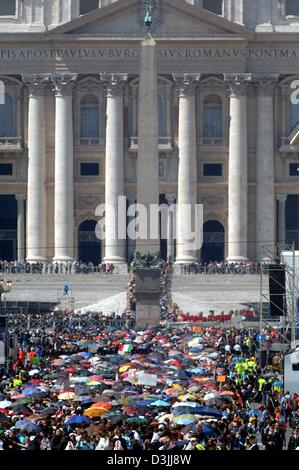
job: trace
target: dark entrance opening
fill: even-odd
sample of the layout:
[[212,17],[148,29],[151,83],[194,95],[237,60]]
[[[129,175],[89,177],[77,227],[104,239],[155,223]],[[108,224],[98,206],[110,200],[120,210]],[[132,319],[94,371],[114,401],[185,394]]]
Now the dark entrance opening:
[[101,242],[96,236],[95,230],[97,222],[93,220],[86,220],[80,224],[79,229],[78,259],[82,262],[87,263],[91,262],[96,265],[102,262],[101,253]]
[[[166,238],[162,238],[162,225],[161,227],[162,220],[162,216],[160,211],[159,216],[160,236],[160,255],[162,260],[167,261],[167,240]],[[162,205],[162,204],[167,205],[167,201],[165,195],[166,194],[160,194],[159,197],[159,204]]]
[[16,260],[17,256],[17,202],[14,195],[0,195],[0,259],[8,261],[12,261]]
[[212,221],[208,221],[204,224],[203,229],[203,246],[201,252],[201,259],[202,263],[207,263],[211,261],[220,261],[224,260],[224,226],[218,221],[214,220]]
[[299,248],[299,195],[288,195],[286,203],[286,244],[290,245],[295,244],[295,249],[298,250]]

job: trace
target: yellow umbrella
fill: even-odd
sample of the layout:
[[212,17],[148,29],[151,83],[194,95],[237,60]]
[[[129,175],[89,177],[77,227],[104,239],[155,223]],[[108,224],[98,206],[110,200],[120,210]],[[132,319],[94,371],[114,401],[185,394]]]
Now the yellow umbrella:
[[94,408],[92,407],[85,410],[84,415],[90,417],[99,417],[105,413],[109,411],[108,410],[103,408]]
[[93,380],[94,381],[88,381],[87,384],[89,386],[98,385],[102,382],[101,381],[97,381]]
[[58,395],[58,399],[61,400],[72,400],[75,396],[75,392],[67,391],[68,392],[63,392]]
[[132,366],[130,365],[124,365],[120,367],[119,370],[120,373],[125,372]]

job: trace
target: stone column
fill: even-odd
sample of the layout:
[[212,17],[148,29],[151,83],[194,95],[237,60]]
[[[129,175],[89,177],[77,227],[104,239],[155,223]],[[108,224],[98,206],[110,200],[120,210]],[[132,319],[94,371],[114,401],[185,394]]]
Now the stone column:
[[54,220],[55,242],[55,252],[54,261],[61,262],[70,261],[74,260],[74,212],[73,189],[73,89],[77,74],[65,74],[63,75],[54,75],[51,77],[55,88],[56,104],[55,121],[55,211]]
[[[105,201],[106,205],[105,210],[105,256],[104,261],[115,265],[117,270],[126,269],[126,240],[125,233],[122,229],[122,234],[125,238],[122,239],[119,232],[119,223],[121,219],[124,223],[124,229],[126,229],[126,213],[121,213],[126,207],[126,199],[124,195],[124,84],[127,80],[127,75],[123,74],[106,74],[101,76],[102,81],[106,84],[107,93],[106,150],[105,179]],[[124,197],[124,205],[120,205],[119,197]]]
[[[279,76],[254,76],[257,88],[257,110],[256,121],[257,125],[256,142],[256,251],[257,259],[267,261],[270,257],[270,252],[274,252],[275,236],[275,214],[276,210],[275,205],[274,182],[274,104],[273,102],[274,88]],[[264,247],[269,251],[269,256],[265,251]]]
[[25,259],[25,255],[24,234],[25,222],[24,217],[25,213],[24,202],[26,198],[26,194],[16,194],[15,197],[17,201],[17,261],[22,263]]
[[173,78],[179,90],[179,118],[178,141],[179,158],[178,179],[177,218],[177,243],[176,264],[188,264],[197,261],[196,250],[186,235],[185,227],[189,226],[189,230],[194,227],[195,204],[197,203],[197,167],[196,144],[196,84],[200,79],[200,75],[196,74],[174,74]]
[[[175,231],[176,233],[175,224],[175,212],[172,210],[168,210],[167,229],[167,259],[169,263],[175,262],[174,261],[175,249],[174,239],[175,241]],[[172,193],[166,193],[165,197],[168,205],[168,209],[170,209],[175,203],[176,198],[176,194]]]
[[285,245],[286,243],[286,205],[287,197],[288,195],[284,193],[279,193],[278,195],[277,193],[278,207],[278,240],[279,244]]
[[247,129],[247,88],[250,74],[226,74],[225,78],[228,83],[230,94],[230,120],[229,143],[229,165],[228,188],[228,261],[233,262],[243,261],[247,260],[247,249],[248,197]]
[[[128,238],[128,262],[133,255],[134,255],[135,249],[135,240],[129,237]],[[129,193],[127,194],[128,208],[136,203],[136,194],[134,193]],[[132,221],[132,224],[135,217],[135,215],[131,215],[127,217],[127,222],[129,225]]]
[[46,245],[46,190],[45,186],[46,172],[46,151],[45,128],[45,89],[46,85],[49,81],[49,77],[44,75],[23,75],[23,82],[27,85],[29,92],[28,117],[28,167],[27,190],[27,261],[30,263],[45,261]]

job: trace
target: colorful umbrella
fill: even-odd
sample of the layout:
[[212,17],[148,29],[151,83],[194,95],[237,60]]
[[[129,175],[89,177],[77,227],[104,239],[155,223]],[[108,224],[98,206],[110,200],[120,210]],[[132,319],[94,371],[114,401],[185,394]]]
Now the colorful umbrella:
[[68,419],[65,424],[68,425],[80,424],[89,422],[90,420],[87,416],[75,415]]
[[183,414],[173,418],[173,422],[176,424],[183,425],[187,425],[195,422],[197,419],[194,415],[190,414]]
[[104,414],[107,413],[108,410],[107,409],[99,408],[93,408],[91,407],[84,411],[84,415],[90,417],[90,418],[95,417],[99,417]]
[[58,395],[58,399],[61,400],[72,400],[74,398],[75,394],[75,392],[70,390],[66,390],[68,391],[63,391]]

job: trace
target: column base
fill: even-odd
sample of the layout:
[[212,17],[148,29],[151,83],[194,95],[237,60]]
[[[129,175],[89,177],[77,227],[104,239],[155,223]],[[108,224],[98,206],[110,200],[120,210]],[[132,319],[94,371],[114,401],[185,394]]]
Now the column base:
[[104,258],[103,261],[104,263],[113,264],[114,268],[114,273],[119,274],[127,274],[128,272],[128,265],[126,261],[117,259],[109,258],[109,259]]
[[186,266],[195,263],[197,263],[197,261],[196,259],[192,259],[188,260],[184,259],[185,260],[176,260],[173,264],[173,270],[174,274],[181,274],[183,266]]
[[53,258],[53,262],[55,263],[58,262],[56,263],[72,262],[74,261],[74,258],[73,257],[65,256],[58,256]]
[[48,260],[44,257],[40,257],[36,256],[37,257],[30,257],[26,259],[26,262],[30,264],[33,264],[41,262],[43,263],[47,261]]
[[232,257],[227,257],[226,260],[228,262],[247,262],[248,260],[248,258],[247,257],[239,256],[230,256]]

